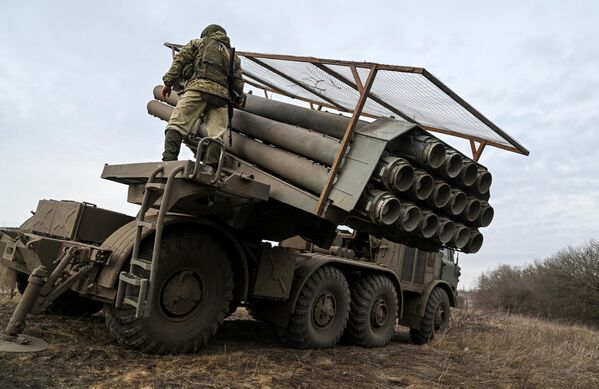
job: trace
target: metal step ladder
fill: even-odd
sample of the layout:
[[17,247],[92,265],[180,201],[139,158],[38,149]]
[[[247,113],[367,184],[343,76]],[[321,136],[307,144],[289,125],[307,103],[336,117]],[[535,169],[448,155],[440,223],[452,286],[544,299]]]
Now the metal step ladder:
[[[152,288],[155,283],[159,262],[159,256],[165,216],[168,210],[168,205],[173,183],[177,174],[185,169],[182,165],[171,171],[165,183],[156,183],[156,176],[164,171],[165,165],[160,165],[150,176],[145,186],[144,194],[140,210],[136,218],[136,232],[129,272],[120,272],[115,307],[119,308],[123,305],[129,305],[135,308],[135,315],[136,319],[149,316],[150,310],[145,308],[151,305]],[[144,228],[155,231],[152,255],[152,259],[144,259],[139,257],[140,248],[142,239],[142,233]],[[158,216],[155,221],[146,221],[147,210],[157,201],[159,201]],[[138,268],[150,272],[147,278],[137,275]],[[137,293],[131,293],[131,287],[138,287]]]
[[[122,271],[119,275],[119,279],[115,307],[119,308],[126,304],[135,308],[135,318],[149,317],[150,313],[151,300],[158,270],[160,249],[165,217],[170,207],[169,203],[173,185],[176,175],[185,170],[185,166],[178,166],[170,172],[165,183],[156,182],[157,175],[164,172],[166,164],[162,164],[150,174],[146,184],[140,210],[136,218],[136,232],[132,256],[130,262],[129,272]],[[211,144],[215,144],[220,149],[218,165],[209,184],[218,185],[220,181],[222,168],[224,164],[225,150],[224,144],[221,139],[205,137],[201,139],[198,145],[194,171],[188,178],[197,178],[202,172],[202,163],[200,157]],[[143,228],[155,231],[152,254],[151,259],[144,259],[139,257]],[[158,200],[158,218],[154,221],[146,221],[147,210]],[[138,268],[149,272],[147,278],[136,274]],[[131,287],[137,287],[137,293],[131,293]]]

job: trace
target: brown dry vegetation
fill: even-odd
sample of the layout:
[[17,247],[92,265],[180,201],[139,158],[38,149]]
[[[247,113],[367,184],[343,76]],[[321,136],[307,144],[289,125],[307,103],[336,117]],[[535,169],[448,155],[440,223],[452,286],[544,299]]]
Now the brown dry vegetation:
[[[105,330],[102,317],[72,318],[38,315],[31,316],[26,332],[50,341],[49,350],[32,354],[0,354],[0,387],[83,387],[106,388],[139,387],[161,388],[165,387],[300,388],[322,388],[453,387],[476,388],[566,387],[599,388],[599,332],[581,326],[569,326],[516,316],[497,316],[470,311],[455,311],[451,330],[447,335],[426,346],[410,345],[406,332],[398,327],[391,345],[377,349],[366,349],[350,346],[339,346],[332,350],[315,351],[290,349],[281,345],[270,325],[251,320],[245,311],[241,309],[226,322],[210,345],[200,355],[150,356],[119,348]],[[16,302],[5,297],[0,300],[0,323],[6,323]]]
[[578,322],[599,328],[599,241],[591,241],[578,247],[570,247],[560,250],[549,257],[521,267],[506,265],[502,265],[480,276],[475,294],[477,307],[482,309],[497,310],[545,318],[557,321]]

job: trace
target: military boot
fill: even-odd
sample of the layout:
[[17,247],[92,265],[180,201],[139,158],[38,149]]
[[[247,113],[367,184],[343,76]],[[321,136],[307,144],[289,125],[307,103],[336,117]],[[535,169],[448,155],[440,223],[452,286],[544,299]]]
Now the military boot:
[[162,160],[165,161],[176,161],[178,157],[180,150],[181,144],[183,139],[183,135],[179,132],[172,129],[168,129],[165,133],[165,139],[164,150]]

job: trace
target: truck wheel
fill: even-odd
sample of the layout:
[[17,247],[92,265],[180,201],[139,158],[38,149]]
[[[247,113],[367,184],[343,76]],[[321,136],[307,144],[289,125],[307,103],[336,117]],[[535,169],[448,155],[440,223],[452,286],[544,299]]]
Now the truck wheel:
[[321,349],[330,348],[337,344],[346,326],[350,309],[350,294],[348,284],[343,274],[333,266],[324,266],[312,274],[303,287],[298,298],[295,309],[290,318],[287,328],[280,330],[281,337],[284,342],[296,348],[308,348]]
[[445,334],[449,326],[450,310],[450,302],[447,293],[441,287],[435,287],[429,297],[426,306],[424,316],[422,317],[420,327],[410,329],[410,334],[412,341],[416,344],[425,344],[437,334]]
[[[43,312],[55,315],[66,316],[88,316],[102,311],[103,303],[84,297],[71,290],[67,290],[53,301],[50,305],[45,308]],[[23,294],[28,283],[28,279],[29,275],[25,273],[17,273],[17,288],[20,294]]]
[[392,336],[398,313],[398,299],[395,287],[391,280],[387,276],[372,274],[358,278],[351,286],[351,308],[345,336],[349,342],[364,347],[380,347],[388,344]]
[[[233,295],[233,275],[230,263],[225,250],[215,237],[205,234],[178,230],[164,235],[161,247],[159,268],[153,294],[149,317],[135,319],[134,309],[128,306],[117,309],[112,304],[105,307],[107,328],[120,344],[145,353],[158,354],[172,354],[197,352],[217,331],[229,310]],[[145,247],[141,255],[151,257],[149,244]]]

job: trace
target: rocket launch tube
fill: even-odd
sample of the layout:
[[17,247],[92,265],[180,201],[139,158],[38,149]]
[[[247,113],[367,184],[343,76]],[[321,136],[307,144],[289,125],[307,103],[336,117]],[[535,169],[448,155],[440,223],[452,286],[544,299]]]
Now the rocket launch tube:
[[[232,122],[232,126],[235,130],[259,139],[331,167],[334,160],[340,144],[339,140],[307,129],[276,121],[237,109],[235,109]],[[174,91],[168,98],[164,99],[161,94],[161,86],[154,87],[154,96],[157,100],[166,102],[175,106],[179,98]]]
[[414,180],[414,169],[409,163],[409,162],[402,158],[390,157],[382,157],[379,162],[373,176],[375,181],[381,182],[386,189],[397,192],[405,192],[410,188]]
[[476,164],[470,161],[464,160],[463,164],[463,168],[459,176],[459,180],[460,180],[462,185],[466,187],[471,187],[476,182],[478,175],[478,168]]
[[486,227],[490,225],[494,217],[494,209],[486,202],[482,202],[481,207],[481,212],[476,222],[482,227]]
[[[350,117],[310,109],[291,104],[278,101],[257,96],[251,94],[247,94],[246,105],[241,109],[247,112],[279,122],[312,130],[331,136],[335,138],[342,139],[349,123]],[[174,106],[178,101],[179,97],[176,93],[172,92],[166,102]],[[161,95],[162,86],[156,86],[154,89],[154,95],[157,100],[164,101]],[[369,123],[365,121],[358,121],[356,129],[358,129]]]
[[[277,121],[299,126],[305,128],[314,130],[339,139],[342,139],[350,121],[350,117],[304,108],[299,106],[257,96],[248,94],[245,106],[243,108],[245,111]],[[365,121],[357,121],[356,130],[369,123]]]
[[478,175],[474,184],[474,187],[478,193],[485,195],[489,190],[492,183],[492,174],[485,169],[479,168],[478,171]]
[[408,192],[410,196],[417,200],[422,201],[430,197],[433,191],[434,187],[434,180],[432,176],[425,171],[418,169],[414,169],[414,179],[410,187]]
[[[232,131],[232,147],[228,148],[232,153],[240,157],[258,165],[271,172],[292,182],[305,189],[317,194],[321,192],[328,176],[328,169],[307,159],[295,154],[286,151],[254,140],[235,131]],[[148,105],[148,112],[152,115],[160,118],[164,120],[168,120],[173,108],[157,101],[151,101]],[[206,135],[202,127],[200,133],[204,136]]]
[[395,224],[395,225],[400,231],[411,232],[416,230],[420,224],[421,219],[422,215],[422,210],[414,204],[410,202],[401,200],[400,214],[399,217]]
[[482,234],[476,229],[472,229],[470,232],[470,237],[468,241],[468,242],[464,248],[464,252],[471,253],[475,253],[479,251],[482,246],[483,242],[484,239]]
[[437,234],[439,229],[439,217],[435,213],[425,210],[423,210],[420,224],[418,230],[421,236],[427,239],[431,238]]
[[229,149],[234,154],[240,157],[258,165],[275,174],[287,179],[312,192],[318,194],[322,191],[328,176],[328,169],[309,160],[292,153],[256,141],[248,137],[233,131],[232,145]]
[[469,229],[462,224],[456,223],[456,231],[454,236],[450,242],[450,245],[458,249],[463,249],[469,242],[471,237],[471,233]]
[[442,208],[446,206],[449,202],[451,197],[451,187],[446,183],[440,180],[435,179],[433,189],[430,196],[425,200],[428,205],[434,208]]
[[444,217],[439,217],[439,229],[437,235],[437,239],[443,244],[449,243],[455,234],[456,230],[456,223],[448,218]]
[[457,189],[453,188],[451,191],[450,200],[443,209],[450,213],[451,215],[456,216],[460,215],[464,210],[467,200],[467,195],[463,192]]
[[365,194],[366,205],[364,207],[365,212],[374,223],[385,225],[389,225],[394,223],[399,219],[401,206],[400,202],[394,195],[387,191],[385,191],[370,189]]
[[453,179],[460,175],[463,167],[463,158],[460,154],[453,150],[447,148],[445,158],[442,165],[439,169],[439,174],[444,178],[449,179]]
[[412,137],[407,137],[400,143],[397,146],[398,153],[419,166],[425,169],[438,169],[442,166],[446,156],[446,147],[438,140],[431,136],[419,135]]
[[482,202],[478,199],[469,197],[467,201],[466,200],[466,205],[464,210],[460,216],[466,221],[470,223],[474,223],[478,219],[481,214],[481,206]]

